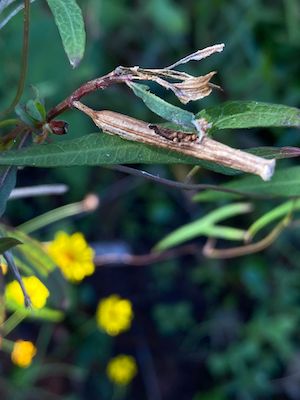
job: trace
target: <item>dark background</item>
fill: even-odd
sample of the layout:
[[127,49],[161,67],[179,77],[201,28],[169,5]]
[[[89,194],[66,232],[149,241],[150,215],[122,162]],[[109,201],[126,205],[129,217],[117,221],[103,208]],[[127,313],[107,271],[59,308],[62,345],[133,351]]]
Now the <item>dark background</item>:
[[[20,325],[15,336],[26,335],[31,339],[48,337],[41,363],[62,363],[70,365],[62,375],[26,378],[27,371],[16,371],[7,365],[3,370],[1,381],[4,392],[14,399],[33,399],[42,390],[52,393],[54,399],[113,399],[112,388],[105,375],[105,365],[110,357],[119,353],[133,354],[138,361],[139,373],[123,398],[155,400],[300,399],[299,308],[299,231],[294,229],[284,233],[270,248],[256,255],[225,261],[210,261],[201,256],[202,238],[195,240],[200,252],[145,266],[98,266],[96,273],[81,284],[69,289],[70,305],[63,322],[55,326],[45,323],[28,323]],[[176,1],[172,0],[131,1],[127,0],[95,0],[79,1],[86,22],[87,44],[85,56],[78,69],[72,70],[63,51],[59,35],[46,3],[40,0],[31,5],[30,64],[24,101],[30,97],[30,84],[38,87],[50,109],[84,82],[107,73],[119,66],[163,67],[198,49],[225,42],[225,50],[199,63],[191,63],[185,70],[197,76],[213,70],[219,71],[213,82],[222,86],[224,92],[214,92],[211,96],[187,107],[195,112],[208,105],[216,105],[227,100],[256,100],[300,107],[300,4],[298,0],[275,1],[251,0]],[[55,207],[82,199],[88,193],[96,193],[100,199],[100,208],[91,215],[63,221],[37,233],[35,237],[41,240],[51,240],[57,230],[82,231],[98,251],[128,251],[138,254],[148,253],[155,244],[174,229],[214,209],[217,204],[192,203],[191,194],[99,167],[42,169],[27,168],[18,173],[18,186],[46,183],[66,183],[70,189],[65,196],[10,201],[5,218],[6,223],[15,226]],[[116,293],[132,300],[135,316],[132,329],[112,340],[95,328],[87,329],[82,328],[94,315],[98,299]],[[22,17],[20,13],[0,33],[0,107],[4,108],[14,94],[20,66]],[[97,109],[109,109],[150,121],[158,120],[125,86],[116,86],[108,90],[94,93],[83,101]],[[299,145],[297,129],[256,130],[226,132],[218,135],[224,142],[243,148],[265,145]],[[72,111],[63,115],[70,124],[69,138],[75,138],[97,130],[81,112]],[[156,174],[174,179],[182,179],[189,170],[186,166],[171,166],[152,165],[143,167]],[[271,201],[256,202],[253,214],[232,221],[233,226],[246,227],[264,212],[279,204]],[[202,170],[194,182],[222,183],[230,178]],[[156,93],[174,104],[180,105],[173,95],[156,87]]]

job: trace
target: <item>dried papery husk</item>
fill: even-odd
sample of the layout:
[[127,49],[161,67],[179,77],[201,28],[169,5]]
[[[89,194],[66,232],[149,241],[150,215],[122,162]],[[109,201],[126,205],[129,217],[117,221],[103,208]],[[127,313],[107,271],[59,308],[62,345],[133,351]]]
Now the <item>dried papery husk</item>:
[[189,101],[193,101],[201,99],[207,96],[211,93],[213,88],[220,88],[216,85],[210,84],[210,80],[217,72],[213,71],[204,76],[195,77],[191,77],[181,82],[172,84],[171,90],[173,90],[175,94],[183,104],[187,104]]
[[191,54],[185,57],[168,67],[160,69],[150,69],[140,68],[139,66],[131,67],[119,67],[119,72],[126,72],[132,74],[132,80],[138,80],[153,81],[165,88],[173,91],[174,93],[183,104],[186,104],[190,101],[199,100],[209,95],[212,91],[212,89],[220,89],[220,87],[210,82],[211,78],[217,73],[214,71],[202,76],[196,77],[186,73],[174,70],[172,69],[182,64],[192,61],[198,61],[211,55],[217,52],[221,52],[224,48],[224,44],[219,44],[217,45],[211,46]]
[[[178,131],[182,135],[182,138],[190,136],[191,138],[184,140],[173,140],[175,137],[166,137],[166,134],[160,134],[158,129],[153,128],[155,125],[118,113],[110,111],[95,111],[81,103],[74,100],[73,105],[93,119],[94,123],[103,131],[113,135],[117,135],[127,140],[130,140],[172,151],[199,159],[214,162],[221,165],[245,172],[260,176],[264,180],[268,180],[272,177],[275,166],[275,159],[268,160],[228,146],[212,139],[205,135],[200,142],[199,138],[192,141],[192,134]],[[202,127],[209,126],[208,122],[202,119],[200,120]]]
[[222,43],[221,44],[217,44],[197,51],[181,59],[168,67],[165,68],[169,69],[173,69],[178,66],[191,61],[199,61],[217,52],[222,52],[226,44]]

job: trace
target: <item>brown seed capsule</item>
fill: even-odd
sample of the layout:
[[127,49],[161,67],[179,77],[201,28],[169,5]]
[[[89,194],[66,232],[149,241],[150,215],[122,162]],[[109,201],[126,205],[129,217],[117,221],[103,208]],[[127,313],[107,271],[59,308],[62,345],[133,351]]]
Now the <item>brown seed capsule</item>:
[[[187,133],[182,141],[179,143],[174,142],[170,137],[172,130],[168,130],[131,117],[114,112],[104,110],[102,111],[94,111],[78,101],[74,101],[73,105],[91,117],[97,126],[105,132],[113,135],[117,135],[124,139],[131,140],[145,144],[154,146],[168,150],[174,151],[183,155],[194,157],[203,160],[211,161],[221,165],[260,176],[264,180],[270,180],[274,171],[276,160],[274,159],[268,160],[240,150],[232,148],[205,135],[203,136],[202,140],[186,140],[187,136],[194,136]],[[202,124],[207,126],[207,122],[203,119]]]

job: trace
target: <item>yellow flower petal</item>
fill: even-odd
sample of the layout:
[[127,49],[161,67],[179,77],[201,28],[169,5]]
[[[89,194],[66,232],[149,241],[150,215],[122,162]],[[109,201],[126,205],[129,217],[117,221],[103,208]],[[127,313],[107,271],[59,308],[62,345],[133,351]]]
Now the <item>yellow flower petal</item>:
[[[29,277],[24,277],[22,278],[24,286],[31,300],[32,306],[38,309],[40,309],[44,307],[49,296],[49,291],[45,285],[35,276],[31,276]],[[11,301],[16,304],[20,306],[24,306],[24,298],[23,293],[18,282],[15,280],[6,285],[5,292],[5,297],[7,301]]]
[[137,373],[137,365],[135,360],[132,356],[124,355],[120,355],[111,359],[108,364],[106,370],[108,378],[114,383],[118,385],[127,385],[130,383]]
[[129,329],[132,323],[133,315],[132,305],[130,301],[126,299],[122,299],[117,295],[112,295],[100,301],[97,308],[96,317],[98,325],[101,328],[108,334],[112,336],[116,336],[120,333]]
[[32,359],[35,355],[37,350],[33,343],[29,341],[28,341],[19,340],[15,342],[11,356],[12,362],[20,367],[24,368],[28,367],[31,363]]
[[92,248],[87,243],[83,235],[79,232],[69,235],[64,232],[58,232],[55,237],[54,241],[48,246],[48,252],[49,254],[60,269],[67,280],[74,282],[79,282],[86,276],[91,275],[95,272],[95,267],[93,262],[94,252]]

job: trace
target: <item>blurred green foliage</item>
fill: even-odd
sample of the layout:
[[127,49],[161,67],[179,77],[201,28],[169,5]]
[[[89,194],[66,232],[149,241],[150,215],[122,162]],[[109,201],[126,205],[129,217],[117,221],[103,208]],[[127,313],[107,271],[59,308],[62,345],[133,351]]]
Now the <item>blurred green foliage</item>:
[[[272,247],[257,255],[230,260],[210,261],[198,254],[180,257],[147,267],[99,267],[95,275],[78,286],[69,288],[65,320],[55,326],[45,323],[39,332],[37,323],[27,323],[19,327],[18,335],[37,338],[40,358],[26,372],[10,368],[8,359],[1,361],[0,398],[21,399],[50,398],[75,400],[91,398],[113,399],[113,388],[105,377],[105,365],[110,356],[119,352],[135,353],[139,367],[139,374],[125,398],[155,400],[191,399],[230,400],[299,399],[300,354],[299,321],[299,284],[300,280],[299,259],[300,232],[296,229],[282,234]],[[30,85],[35,85],[46,100],[47,109],[61,101],[83,82],[109,72],[119,65],[153,67],[162,67],[198,49],[223,41],[227,45],[223,53],[188,67],[189,72],[197,74],[217,69],[216,82],[225,90],[187,108],[192,111],[227,100],[256,100],[300,107],[300,5],[298,0],[273,1],[253,0],[199,0],[134,0],[92,0],[78,1],[83,11],[87,30],[87,46],[85,56],[79,68],[72,70],[64,53],[59,36],[46,2],[39,0],[31,5],[30,61],[27,88],[22,100],[30,99]],[[188,193],[157,185],[102,168],[73,168],[48,170],[28,168],[18,173],[18,185],[53,182],[69,184],[70,190],[63,198],[37,198],[30,201],[18,200],[9,202],[6,222],[15,226],[51,208],[81,199],[88,192],[92,191],[100,195],[101,207],[91,216],[59,223],[59,229],[84,231],[89,240],[101,248],[114,243],[120,249],[120,243],[137,253],[145,253],[170,231],[207,214],[211,209],[209,204],[193,203]],[[19,13],[0,33],[0,109],[5,108],[14,95],[19,73],[22,17]],[[117,293],[132,299],[135,315],[133,329],[113,341],[98,330],[93,318],[98,299],[111,293]],[[88,103],[98,109],[109,109],[148,120],[155,118],[125,87],[115,87],[88,96]],[[261,145],[299,145],[298,130],[267,129],[241,133],[222,132],[222,141],[241,147],[253,147]],[[96,130],[89,120],[77,112],[70,112],[64,117],[70,124],[69,138],[74,138]],[[149,170],[162,176],[181,177],[187,172],[185,166],[164,167],[152,166]],[[257,218],[277,203],[257,202],[254,214]],[[35,234],[40,240],[51,240],[58,224]],[[199,178],[218,182],[225,180],[205,171],[199,174]],[[157,90],[158,94],[177,105],[174,95]],[[237,222],[248,227],[253,221],[244,216]]]

